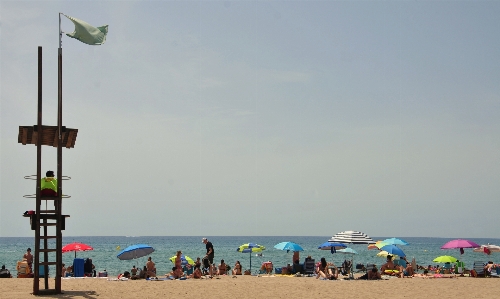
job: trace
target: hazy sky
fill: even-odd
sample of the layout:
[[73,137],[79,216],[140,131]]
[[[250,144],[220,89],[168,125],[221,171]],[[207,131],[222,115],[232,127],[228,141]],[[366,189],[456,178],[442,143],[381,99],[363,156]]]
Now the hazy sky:
[[[344,230],[358,230],[373,236],[500,237],[498,227],[500,203],[500,1],[4,1],[0,3],[1,135],[0,236],[34,236],[22,212],[35,208],[34,201],[21,196],[35,193],[35,183],[22,177],[36,173],[36,146],[17,144],[18,126],[37,124],[37,46],[43,46],[44,125],[57,125],[57,86],[58,12],[62,12],[97,26],[110,25],[106,44],[92,47],[63,35],[63,125],[79,130],[75,148],[63,151],[63,174],[73,178],[63,183],[63,193],[73,196],[63,202],[63,213],[69,215],[64,236],[139,235],[313,235],[329,237]],[[43,146],[43,172],[57,169],[55,148]],[[63,16],[62,31],[71,32],[75,26]]]

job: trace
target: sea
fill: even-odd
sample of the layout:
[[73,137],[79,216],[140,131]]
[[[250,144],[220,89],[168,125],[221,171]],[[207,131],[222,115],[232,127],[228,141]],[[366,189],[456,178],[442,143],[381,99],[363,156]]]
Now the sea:
[[[206,251],[205,246],[202,242],[202,237],[185,236],[83,236],[81,237],[63,237],[63,246],[75,242],[83,243],[93,247],[93,251],[76,252],[76,258],[91,258],[97,272],[107,272],[112,277],[129,270],[134,266],[143,267],[150,256],[156,265],[158,276],[170,271],[173,266],[169,259],[175,255],[178,250],[194,260],[198,257],[203,258]],[[274,245],[286,241],[297,243],[305,250],[300,252],[301,263],[308,255],[318,261],[323,257],[339,266],[345,260],[353,260],[354,265],[372,263],[378,265],[384,264],[385,258],[376,256],[379,250],[368,250],[366,245],[347,245],[359,254],[351,255],[337,252],[332,254],[329,250],[319,250],[318,246],[327,241],[331,237],[313,236],[205,236],[213,243],[215,255],[214,262],[219,263],[222,258],[229,265],[233,267],[236,261],[240,261],[244,269],[251,269],[254,273],[264,261],[272,261],[275,267],[285,266],[292,263],[292,253],[276,249]],[[494,253],[489,256],[483,253],[477,253],[465,248],[463,256],[458,249],[445,250],[439,249],[451,238],[400,237],[410,244],[405,246],[399,246],[404,252],[408,260],[415,258],[418,265],[438,265],[432,260],[439,256],[450,255],[464,262],[467,268],[472,268],[473,262],[478,261],[500,263],[500,253]],[[34,249],[34,237],[0,237],[0,262],[15,275],[17,261],[21,260],[28,247]],[[146,244],[151,246],[156,250],[147,256],[131,260],[121,260],[116,257],[119,252],[129,246],[136,244]],[[255,253],[239,253],[236,248],[246,243],[256,243],[266,247],[261,256]],[[500,239],[476,238],[469,238],[478,244],[500,244]],[[72,264],[75,257],[75,252],[63,253],[63,262],[67,266]],[[371,237],[374,241],[387,239],[391,237]],[[55,273],[54,266],[49,266],[49,273]],[[55,255],[49,256],[49,261],[55,261]],[[49,244],[49,248],[54,248],[54,245]]]

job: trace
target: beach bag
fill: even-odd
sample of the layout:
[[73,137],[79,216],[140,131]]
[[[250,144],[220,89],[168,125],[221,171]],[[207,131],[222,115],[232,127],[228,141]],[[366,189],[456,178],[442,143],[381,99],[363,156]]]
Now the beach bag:
[[251,271],[249,270],[245,270],[244,273],[244,275],[251,275]]
[[470,269],[470,276],[475,277],[477,277],[477,272],[476,271],[472,269],[471,271]]

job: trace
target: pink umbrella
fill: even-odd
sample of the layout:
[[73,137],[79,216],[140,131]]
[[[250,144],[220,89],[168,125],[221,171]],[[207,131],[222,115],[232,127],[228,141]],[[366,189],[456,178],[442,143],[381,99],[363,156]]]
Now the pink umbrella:
[[463,254],[464,252],[463,248],[477,248],[481,246],[476,243],[468,240],[459,239],[457,239],[448,242],[441,247],[441,249],[455,249],[460,248],[460,253]]

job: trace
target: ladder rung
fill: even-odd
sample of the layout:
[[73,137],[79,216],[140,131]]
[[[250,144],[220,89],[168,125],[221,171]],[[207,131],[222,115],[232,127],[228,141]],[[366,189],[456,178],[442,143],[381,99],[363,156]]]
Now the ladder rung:
[[39,252],[55,252],[58,250],[54,249],[39,249]]
[[57,197],[42,197],[39,199],[44,200],[56,200],[59,198]]
[[43,239],[54,239],[58,237],[56,236],[41,236],[38,238]]
[[54,223],[47,223],[43,224],[45,223],[40,223],[40,226],[55,226],[58,224]]
[[40,213],[55,213],[58,211],[54,210],[40,210]]
[[57,262],[39,262],[39,265],[57,265]]

